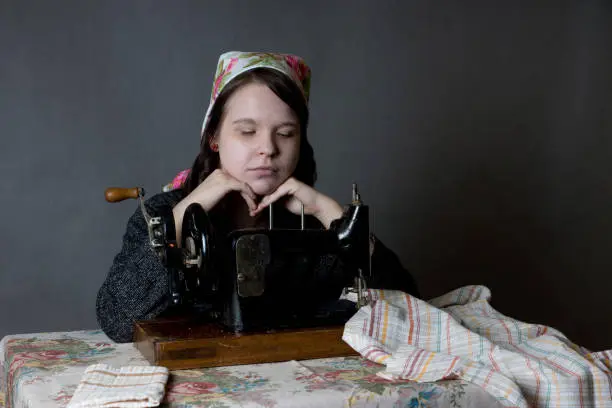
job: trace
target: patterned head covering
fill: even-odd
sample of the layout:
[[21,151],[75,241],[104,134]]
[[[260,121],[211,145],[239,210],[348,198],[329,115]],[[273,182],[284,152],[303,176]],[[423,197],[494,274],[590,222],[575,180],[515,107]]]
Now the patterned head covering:
[[302,93],[307,104],[309,99],[311,71],[302,58],[294,55],[286,54],[255,52],[245,52],[233,51],[222,54],[219,59],[208,109],[206,113],[202,128],[203,135],[215,102],[224,87],[233,79],[239,75],[250,70],[258,68],[264,68],[273,69],[285,74],[291,78],[296,84]]
[[[221,55],[218,62],[211,94],[210,102],[203,121],[201,133],[202,138],[204,134],[215,102],[226,85],[239,75],[250,70],[258,68],[266,68],[275,70],[285,74],[298,86],[307,104],[309,100],[311,73],[310,68],[301,57],[295,55],[289,54],[258,52],[249,52],[231,51]],[[183,170],[175,177],[173,181],[163,187],[163,191],[168,191],[182,187],[189,174],[190,170]]]

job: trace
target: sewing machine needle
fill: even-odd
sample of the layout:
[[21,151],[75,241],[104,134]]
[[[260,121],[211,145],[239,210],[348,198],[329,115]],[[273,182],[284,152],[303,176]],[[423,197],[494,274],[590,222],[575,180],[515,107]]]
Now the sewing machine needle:
[[301,203],[301,229],[304,230],[304,205],[305,204]]

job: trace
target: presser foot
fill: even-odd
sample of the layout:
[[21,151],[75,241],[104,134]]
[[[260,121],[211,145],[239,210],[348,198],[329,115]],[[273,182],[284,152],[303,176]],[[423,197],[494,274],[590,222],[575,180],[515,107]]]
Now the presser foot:
[[346,287],[344,288],[342,297],[355,302],[358,309],[368,304],[368,298],[365,293],[367,289],[364,277],[355,277],[354,287]]

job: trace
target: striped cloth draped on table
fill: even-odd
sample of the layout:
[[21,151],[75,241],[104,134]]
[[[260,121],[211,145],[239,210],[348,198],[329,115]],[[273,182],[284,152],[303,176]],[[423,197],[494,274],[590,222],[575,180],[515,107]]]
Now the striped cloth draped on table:
[[496,398],[502,405],[510,407],[612,407],[612,350],[594,353],[574,344],[558,331],[550,327],[522,322],[503,315],[490,306],[491,291],[485,286],[465,286],[427,302],[398,291],[369,289],[370,304],[360,309],[346,325],[343,339],[365,358],[387,366],[379,375],[391,379],[406,379],[422,382],[427,382],[450,378],[460,378],[480,386]]
[[131,366],[115,367],[105,364],[94,364],[87,367],[79,384],[67,407],[68,408],[110,407],[125,408],[156,407],[160,405],[165,394],[165,388],[169,375],[169,369],[159,366]]

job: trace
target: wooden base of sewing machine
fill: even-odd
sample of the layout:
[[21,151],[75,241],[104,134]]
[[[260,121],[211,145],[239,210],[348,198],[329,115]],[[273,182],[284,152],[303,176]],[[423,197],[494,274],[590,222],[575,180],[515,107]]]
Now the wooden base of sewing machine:
[[304,329],[286,329],[270,332],[236,334],[225,330],[221,325],[214,323],[199,323],[186,319],[176,318],[137,322],[135,326],[135,343],[137,348],[151,364],[166,367],[170,369],[186,369],[264,363],[333,357],[354,356],[359,355],[342,340],[344,326],[310,328]]

